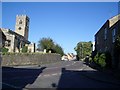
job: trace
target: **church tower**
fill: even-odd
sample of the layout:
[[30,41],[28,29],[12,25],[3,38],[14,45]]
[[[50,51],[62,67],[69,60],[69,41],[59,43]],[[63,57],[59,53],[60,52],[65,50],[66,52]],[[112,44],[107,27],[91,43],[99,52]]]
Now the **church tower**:
[[24,36],[26,40],[28,40],[29,26],[29,17],[25,15],[17,15],[16,18],[15,31],[17,33],[23,36],[23,38]]

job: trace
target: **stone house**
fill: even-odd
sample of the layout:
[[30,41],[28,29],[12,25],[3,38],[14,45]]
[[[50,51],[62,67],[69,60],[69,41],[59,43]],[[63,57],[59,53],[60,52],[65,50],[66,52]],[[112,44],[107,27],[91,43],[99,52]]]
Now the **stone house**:
[[62,60],[70,61],[78,59],[75,57],[77,56],[72,53],[68,53],[68,54],[63,55],[61,59]]
[[7,52],[20,52],[20,50],[21,50],[24,45],[25,47],[25,44],[30,44],[30,42],[26,40],[23,36],[9,29],[6,29],[2,28],[2,30],[6,37],[5,45],[6,49],[7,47],[9,51]]
[[[120,14],[117,15],[107,20],[97,33],[95,35],[95,51],[100,52],[109,52],[110,53],[112,57],[112,62],[111,60],[112,66],[116,65],[115,62],[116,62],[114,58],[114,48],[115,40],[118,35],[120,35]],[[120,64],[120,59],[119,62]]]
[[0,48],[5,46],[6,37],[0,28]]

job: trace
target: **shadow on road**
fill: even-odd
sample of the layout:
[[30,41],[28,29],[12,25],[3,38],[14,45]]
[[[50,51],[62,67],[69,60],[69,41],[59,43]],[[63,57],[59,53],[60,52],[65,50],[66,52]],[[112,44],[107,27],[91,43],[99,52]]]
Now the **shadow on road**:
[[38,69],[24,68],[18,68],[6,67],[2,67],[2,87],[3,89],[12,88],[22,89],[23,88],[27,85],[34,83],[34,82],[37,78],[42,72],[46,67],[43,67]]
[[[114,88],[118,87],[116,88],[120,87],[120,84],[118,85],[112,82],[105,81],[101,81],[104,80],[104,79],[108,79],[112,80],[112,78],[110,77],[106,77],[108,76],[104,75],[97,71],[87,70],[79,71],[71,70],[67,70],[64,68],[62,68],[62,73],[60,78],[58,84],[54,83],[53,82],[51,86],[56,88],[58,90],[66,88]],[[99,79],[92,78],[95,77]],[[101,77],[103,79],[101,80]]]

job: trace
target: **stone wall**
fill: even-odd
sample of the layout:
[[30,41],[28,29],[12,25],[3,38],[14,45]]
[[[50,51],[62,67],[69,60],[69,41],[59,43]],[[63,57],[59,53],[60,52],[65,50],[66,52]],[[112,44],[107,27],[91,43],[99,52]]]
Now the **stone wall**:
[[39,65],[49,63],[53,63],[61,61],[61,56],[58,54],[54,54],[50,53],[52,54],[23,54],[9,55],[4,55],[2,56],[2,60],[1,65],[3,66],[7,66],[22,65]]

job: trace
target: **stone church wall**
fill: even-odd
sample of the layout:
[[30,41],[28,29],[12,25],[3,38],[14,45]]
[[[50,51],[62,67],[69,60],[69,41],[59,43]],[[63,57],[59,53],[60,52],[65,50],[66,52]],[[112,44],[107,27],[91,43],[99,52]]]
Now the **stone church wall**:
[[53,63],[61,61],[61,56],[58,54],[51,54],[53,53],[49,54],[43,54],[37,53],[39,54],[19,54],[13,55],[15,54],[7,55],[2,55],[2,60],[1,65],[3,66],[7,66],[22,65],[39,65],[49,63]]

